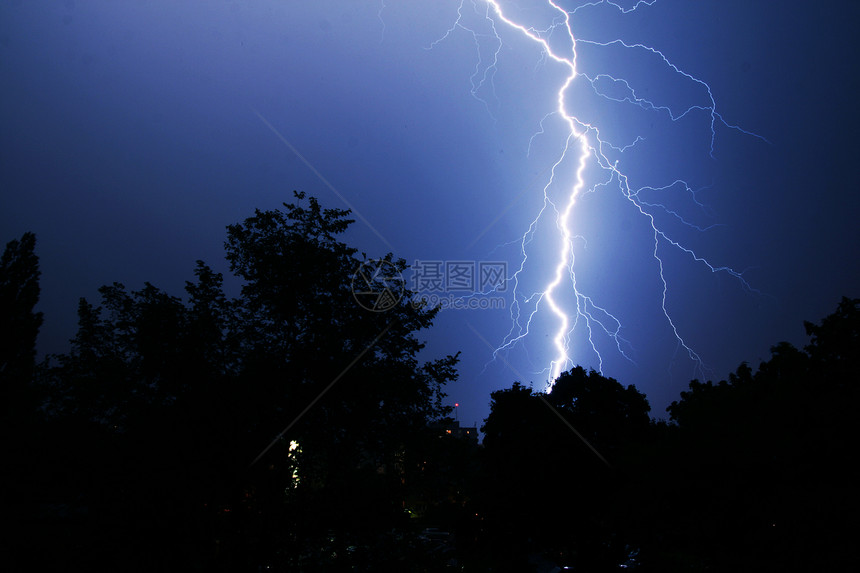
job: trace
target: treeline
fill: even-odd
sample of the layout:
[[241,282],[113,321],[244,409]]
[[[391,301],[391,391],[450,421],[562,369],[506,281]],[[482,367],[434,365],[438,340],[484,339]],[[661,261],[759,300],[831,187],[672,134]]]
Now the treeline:
[[483,533],[472,537],[485,554],[505,555],[508,563],[519,560],[519,570],[528,570],[527,558],[542,555],[578,571],[610,571],[622,568],[643,571],[837,571],[856,563],[856,529],[852,524],[860,509],[860,468],[854,459],[860,434],[860,299],[843,298],[835,312],[817,324],[804,323],[810,340],[802,351],[784,342],[772,348],[772,356],[755,370],[745,363],[720,383],[694,381],[668,409],[669,422],[650,420],[646,398],[634,388],[577,367],[561,376],[547,395],[519,385],[492,394],[492,410],[483,429],[482,475],[471,501],[484,514]]
[[[24,570],[319,570],[404,561],[418,542],[403,508],[407,446],[427,440],[429,421],[445,415],[443,385],[456,376],[456,356],[419,363],[417,331],[429,327],[437,310],[422,308],[406,298],[385,312],[370,312],[356,303],[349,285],[363,258],[337,238],[351,222],[343,210],[322,208],[315,199],[299,194],[284,210],[264,211],[228,228],[225,246],[231,271],[244,282],[238,299],[225,296],[221,275],[199,261],[183,301],[149,284],[134,292],[117,283],[100,288],[101,302],[79,301],[78,328],[69,352],[34,364],[35,337],[41,317],[32,310],[38,298],[38,262],[31,233],[7,246],[2,269],[3,400],[4,514],[13,531],[0,541],[3,570],[16,563]],[[402,272],[406,263],[387,256],[387,264]]]
[[[755,372],[745,364],[719,384],[695,382],[668,408],[670,422],[653,421],[646,397],[635,388],[578,367],[563,374],[547,394],[519,384],[492,394],[482,447],[446,434],[451,409],[443,405],[445,383],[456,379],[456,355],[420,363],[418,332],[431,326],[437,310],[423,307],[410,294],[374,313],[357,303],[352,278],[367,258],[338,239],[351,223],[345,210],[324,208],[300,192],[284,210],[262,211],[227,229],[226,257],[243,286],[236,299],[225,295],[222,276],[200,261],[182,299],[148,284],[134,292],[117,283],[100,288],[100,302],[79,301],[77,331],[68,353],[36,361],[35,344],[42,318],[34,309],[39,298],[39,270],[33,234],[8,243],[0,261],[0,385],[2,389],[3,507],[9,532],[0,538],[0,566],[5,570],[224,571],[552,571],[559,567],[596,572],[624,568],[645,571],[829,571],[853,561],[853,530],[843,525],[856,515],[857,382],[860,378],[860,300],[845,299],[821,324],[805,324],[811,341],[802,351],[782,342]],[[367,290],[384,292],[387,273],[363,273]],[[407,265],[389,254],[384,264],[399,273]]]

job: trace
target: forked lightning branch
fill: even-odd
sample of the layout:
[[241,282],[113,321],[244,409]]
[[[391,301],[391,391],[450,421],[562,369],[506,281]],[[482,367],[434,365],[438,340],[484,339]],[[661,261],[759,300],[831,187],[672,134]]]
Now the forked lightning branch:
[[[558,78],[554,98],[533,103],[545,107],[545,114],[533,138],[543,134],[546,122],[557,122],[566,131],[564,142],[556,151],[542,190],[542,204],[518,240],[519,258],[508,278],[511,291],[510,314],[512,326],[492,356],[511,350],[533,334],[544,340],[546,332],[533,332],[537,317],[548,316],[541,324],[555,323],[551,330],[552,358],[542,371],[550,387],[561,372],[573,365],[571,343],[578,328],[602,372],[604,359],[597,340],[608,341],[615,352],[629,360],[629,343],[622,337],[623,319],[595,294],[581,289],[577,280],[576,241],[581,239],[572,217],[583,194],[594,191],[619,193],[649,225],[654,271],[663,289],[658,303],[678,346],[692,364],[696,375],[705,374],[702,358],[687,342],[668,308],[670,287],[665,270],[668,261],[663,252],[675,251],[709,273],[724,273],[735,278],[742,289],[753,290],[741,273],[703,258],[658,222],[657,213],[670,214],[691,228],[700,229],[664,205],[645,201],[639,192],[655,187],[637,186],[632,175],[625,171],[619,156],[642,140],[637,135],[632,142],[622,145],[601,136],[602,124],[579,118],[576,102],[570,96],[572,87],[584,83],[602,100],[636,107],[675,122],[694,116],[702,118],[702,136],[709,139],[712,156],[718,129],[734,130],[765,141],[762,137],[727,122],[719,112],[709,84],[677,67],[663,52],[643,44],[626,42],[622,37],[602,42],[574,35],[573,19],[598,10],[617,12],[626,18],[635,11],[652,8],[658,0],[622,3],[605,0],[564,3],[551,0],[531,3],[526,11],[534,19],[537,6],[546,8],[543,22],[522,22],[507,13],[515,4],[491,0],[461,0],[452,14],[452,25],[428,48],[432,49],[458,32],[472,35],[479,56],[471,78],[471,94],[481,100],[480,91],[492,83],[499,66],[504,65],[502,46],[516,36],[537,48],[535,58]],[[681,108],[645,98],[634,81],[608,73],[580,73],[578,46],[644,56],[700,95]],[[536,228],[549,217],[555,224],[551,269],[532,269],[528,261],[534,253]],[[542,288],[528,292],[523,285],[533,272],[545,277]],[[665,182],[665,188],[677,186],[689,192],[698,206],[691,185],[678,178]],[[596,171],[602,175],[589,179],[587,174]],[[549,190],[563,188],[561,196]],[[505,93],[495,95],[503,100]]]

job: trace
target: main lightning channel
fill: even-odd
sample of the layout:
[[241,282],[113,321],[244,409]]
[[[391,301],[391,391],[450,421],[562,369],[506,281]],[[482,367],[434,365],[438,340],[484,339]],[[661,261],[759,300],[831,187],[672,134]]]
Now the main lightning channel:
[[[569,132],[564,148],[559,159],[553,167],[552,174],[547,184],[543,189],[545,204],[550,203],[549,188],[553,184],[557,167],[563,162],[574,143],[578,143],[579,157],[574,183],[568,194],[566,203],[560,212],[555,208],[560,240],[553,279],[538,296],[534,310],[529,317],[528,324],[544,300],[559,324],[552,340],[556,355],[549,365],[549,386],[572,362],[570,355],[570,336],[580,317],[585,319],[591,345],[597,356],[602,370],[602,358],[595,345],[592,335],[592,324],[597,323],[609,332],[585,307],[588,299],[576,290],[573,247],[574,236],[570,224],[570,219],[578,198],[586,187],[584,174],[592,147],[588,142],[587,131],[590,126],[581,122],[567,111],[566,96],[568,89],[577,77],[576,52],[576,41],[570,23],[570,14],[553,0],[547,0],[547,4],[557,11],[561,19],[562,25],[554,24],[550,30],[562,27],[570,42],[570,55],[566,57],[558,54],[541,34],[545,32],[515,22],[507,17],[497,0],[486,1],[499,20],[539,44],[548,58],[565,66],[568,71],[557,93],[557,104],[556,113],[566,122]],[[570,277],[577,304],[577,312],[573,322],[554,296],[566,277]],[[517,293],[518,273],[523,270],[522,265],[515,278],[514,297]],[[526,235],[521,246],[525,262]],[[621,351],[617,328],[613,335]],[[530,226],[531,230],[536,226],[540,213]],[[504,346],[508,346],[516,339],[512,339]]]
[[[660,307],[679,347],[695,365],[696,375],[703,375],[707,371],[701,358],[683,338],[667,307],[669,285],[665,276],[661,247],[675,249],[712,272],[724,272],[737,279],[746,290],[755,291],[741,274],[729,267],[714,265],[671,236],[658,225],[653,211],[661,211],[688,227],[704,231],[664,204],[646,201],[639,194],[644,191],[679,186],[691,195],[695,204],[703,208],[691,186],[681,179],[662,187],[631,187],[628,177],[608,155],[610,151],[622,153],[642,141],[640,136],[626,146],[616,146],[601,137],[599,126],[581,120],[568,110],[567,94],[574,81],[586,81],[597,96],[609,101],[637,106],[647,111],[664,114],[674,123],[697,111],[708,113],[710,121],[710,153],[712,158],[717,124],[767,142],[763,137],[728,123],[718,111],[710,85],[679,68],[660,51],[643,44],[630,44],[620,39],[604,42],[575,38],[570,18],[581,10],[609,7],[623,14],[654,5],[658,0],[641,0],[629,9],[609,0],[586,2],[571,11],[564,9],[557,0],[546,0],[545,4],[555,15],[547,28],[540,29],[520,23],[509,17],[498,0],[460,0],[455,23],[430,48],[447,38],[459,28],[472,34],[478,53],[478,61],[471,77],[471,93],[489,109],[478,93],[486,83],[492,84],[503,42],[496,23],[500,23],[540,46],[543,60],[559,63],[566,72],[556,94],[556,107],[541,120],[539,135],[543,133],[545,121],[552,116],[560,117],[567,129],[567,137],[543,190],[543,205],[519,241],[521,258],[519,266],[510,278],[513,285],[513,300],[510,307],[511,329],[493,353],[493,358],[516,345],[529,335],[534,318],[545,305],[558,325],[553,336],[553,358],[545,370],[548,388],[563,371],[573,365],[570,349],[572,336],[581,319],[591,349],[597,357],[598,369],[602,371],[603,359],[595,341],[595,332],[601,332],[612,340],[619,354],[632,362],[625,349],[632,346],[621,336],[622,322],[577,288],[574,241],[584,239],[573,232],[571,218],[578,200],[583,193],[616,184],[623,196],[650,224],[653,243],[652,254],[662,288]],[[640,96],[628,80],[607,74],[588,75],[579,73],[577,67],[577,42],[605,48],[612,46],[640,51],[657,58],[671,71],[707,91],[707,104],[694,104],[678,111]],[[557,236],[554,270],[551,280],[537,292],[523,293],[520,281],[529,258],[529,245],[533,241],[539,222],[549,210],[555,213]],[[564,162],[577,153],[575,176],[561,200],[553,200],[550,193]],[[464,21],[467,1],[492,33],[481,33]],[[590,159],[605,173],[605,179],[588,186],[585,174]],[[481,55],[481,40],[491,36],[495,44],[491,61],[485,62]],[[606,81],[624,88],[624,96],[607,94],[601,87]],[[564,296],[575,302],[575,309],[568,312],[562,302]],[[564,34],[563,41],[549,39],[560,30]],[[486,12],[479,12],[478,4],[485,4]],[[564,45],[564,53],[552,46]]]

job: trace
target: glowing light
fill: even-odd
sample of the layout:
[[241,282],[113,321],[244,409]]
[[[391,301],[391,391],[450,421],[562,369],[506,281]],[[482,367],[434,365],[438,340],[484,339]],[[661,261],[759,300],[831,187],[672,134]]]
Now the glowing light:
[[[697,112],[708,114],[710,154],[713,158],[717,128],[721,126],[766,141],[761,136],[728,123],[718,111],[711,87],[705,82],[681,69],[659,50],[640,43],[628,43],[621,39],[598,41],[575,37],[570,19],[580,11],[598,8],[616,10],[623,14],[654,5],[658,0],[640,0],[627,9],[609,0],[593,0],[568,11],[555,0],[546,0],[544,5],[555,14],[547,28],[539,29],[507,16],[499,0],[470,1],[472,8],[486,28],[479,31],[466,20],[467,0],[461,0],[454,23],[430,48],[445,40],[458,29],[471,33],[478,49],[478,60],[471,77],[472,95],[490,107],[478,94],[486,84],[492,86],[503,45],[502,26],[537,44],[545,61],[559,63],[565,75],[559,81],[554,109],[549,109],[532,140],[544,133],[544,123],[551,118],[560,118],[568,134],[543,189],[542,207],[519,240],[520,263],[510,279],[513,286],[513,300],[510,308],[511,328],[492,356],[511,349],[530,334],[534,318],[545,308],[557,324],[552,339],[554,356],[545,370],[549,387],[562,371],[572,366],[571,341],[574,332],[581,323],[601,373],[604,361],[594,336],[598,332],[609,338],[621,356],[632,361],[625,349],[631,346],[621,335],[622,321],[577,287],[574,244],[580,238],[573,230],[572,214],[579,198],[586,192],[616,188],[650,226],[653,243],[652,254],[662,289],[660,303],[662,312],[678,344],[701,374],[705,367],[698,353],[685,341],[667,307],[668,286],[661,249],[674,249],[711,272],[723,272],[737,279],[743,288],[754,291],[741,274],[727,266],[713,265],[658,224],[655,213],[661,211],[688,227],[703,230],[663,204],[645,200],[643,192],[659,188],[652,186],[633,187],[616,157],[644,140],[638,136],[628,145],[618,146],[601,136],[599,125],[580,119],[571,110],[567,97],[573,82],[587,82],[594,94],[607,101],[634,106],[667,117],[675,123]],[[634,82],[608,73],[580,74],[577,67],[577,44],[633,51],[655,60],[667,71],[705,93],[704,100],[679,110],[647,99],[637,92]],[[537,292],[524,292],[521,284],[538,224],[548,213],[555,215],[556,237],[552,278]],[[577,167],[571,182],[558,181],[563,164],[574,154]],[[689,183],[678,179],[659,189],[683,188],[701,208]],[[489,37],[495,44],[491,58],[482,58],[480,46]],[[603,175],[596,180],[587,180],[586,169],[595,165]],[[563,184],[566,190],[562,199],[553,199],[550,189]],[[571,299],[570,310],[562,303],[563,299]]]
[[298,456],[302,451],[298,442],[294,440],[290,440],[287,456],[291,467],[291,472],[290,489],[294,489],[297,488],[301,481],[299,472],[298,461]]

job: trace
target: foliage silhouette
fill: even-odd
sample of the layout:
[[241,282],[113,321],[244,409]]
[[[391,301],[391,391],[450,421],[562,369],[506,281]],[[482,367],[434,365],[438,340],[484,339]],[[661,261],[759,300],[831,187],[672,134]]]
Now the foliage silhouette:
[[[527,570],[528,563],[522,561],[524,556],[539,554],[550,556],[558,562],[591,571],[614,570],[628,558],[630,552],[622,536],[623,507],[619,505],[624,487],[628,452],[650,427],[648,401],[632,386],[624,387],[613,379],[577,367],[560,375],[549,394],[538,393],[518,383],[511,388],[492,393],[491,413],[484,426],[484,460],[483,487],[479,505],[487,523],[487,555],[505,556],[495,565],[498,571],[515,562],[510,570]],[[593,452],[591,445],[610,460],[611,469]],[[564,421],[547,409],[554,408]]]
[[860,474],[848,455],[859,437],[855,408],[858,398],[860,339],[860,299],[843,299],[836,311],[817,325],[805,323],[811,341],[802,352],[786,342],[773,346],[771,358],[754,371],[745,363],[719,384],[695,382],[667,409],[676,425],[664,459],[668,470],[659,493],[678,527],[661,522],[662,540],[653,547],[665,558],[696,562],[700,568],[739,571],[835,570],[854,561],[851,535],[842,527],[860,507],[854,486]]
[[36,236],[31,233],[24,233],[20,240],[13,240],[7,244],[0,260],[0,385],[2,410],[0,416],[4,423],[12,423],[12,418],[25,409],[22,402],[29,399],[26,389],[35,365],[37,335],[43,320],[42,312],[33,312],[40,296],[38,258],[35,253]]
[[[296,202],[282,211],[261,211],[228,229],[226,248],[231,269],[243,282],[241,296],[230,300],[224,293],[222,276],[198,261],[194,281],[186,283],[186,302],[148,283],[135,292],[118,283],[100,288],[101,305],[79,301],[79,327],[68,354],[52,357],[39,368],[38,385],[44,391],[45,431],[62,433],[62,440],[41,444],[58,484],[39,498],[63,500],[43,505],[58,529],[66,531],[59,542],[68,556],[77,553],[89,568],[254,570],[267,566],[320,570],[374,562],[376,548],[394,527],[405,532],[388,542],[393,550],[410,544],[397,461],[409,444],[426,433],[429,420],[445,415],[443,385],[456,377],[454,355],[419,364],[417,354],[423,347],[414,333],[430,326],[437,311],[414,304],[409,294],[387,313],[372,313],[357,305],[350,290],[351,276],[365,259],[337,239],[350,225],[347,211],[321,208],[317,200],[296,192]],[[250,462],[289,424],[292,428],[255,465]],[[336,384],[303,416],[303,410],[345,371]],[[402,272],[406,263],[387,254],[386,260]],[[347,368],[359,354],[369,348],[359,361]]]
[[[0,543],[5,570],[25,562],[28,569],[150,570],[445,571],[455,562],[465,571],[546,571],[562,564],[593,573],[624,568],[642,571],[828,571],[846,568],[855,561],[853,530],[847,527],[860,510],[856,485],[860,478],[853,456],[859,436],[856,409],[860,394],[860,299],[843,298],[835,312],[817,323],[804,322],[809,342],[802,350],[782,341],[755,370],[745,363],[719,383],[694,381],[668,409],[669,422],[650,420],[647,398],[635,388],[577,366],[561,375],[547,394],[517,383],[492,393],[482,448],[445,434],[444,384],[456,378],[457,355],[420,363],[418,332],[430,326],[437,311],[417,305],[409,292],[387,312],[370,312],[355,302],[350,289],[352,274],[368,257],[338,240],[350,224],[347,211],[325,208],[298,192],[284,211],[261,211],[228,229],[225,246],[231,270],[243,282],[240,297],[226,297],[221,275],[199,260],[182,300],[148,283],[131,292],[118,282],[101,288],[99,306],[80,299],[77,331],[68,353],[35,363],[35,344],[42,317],[34,308],[39,298],[39,267],[32,233],[8,243],[0,261],[0,380],[3,390],[4,507],[14,528]],[[451,533],[442,543],[418,534],[429,525]],[[388,254],[384,259],[400,272],[406,264]]]

